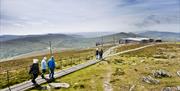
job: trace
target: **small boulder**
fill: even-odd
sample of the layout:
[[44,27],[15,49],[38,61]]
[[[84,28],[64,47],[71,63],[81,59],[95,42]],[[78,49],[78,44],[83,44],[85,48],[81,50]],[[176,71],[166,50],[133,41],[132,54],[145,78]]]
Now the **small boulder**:
[[168,72],[164,70],[160,70],[162,69],[153,71],[153,76],[157,78],[167,77],[171,77],[171,74]]
[[171,87],[165,87],[160,91],[172,91]]
[[162,91],[180,91],[180,90],[177,89],[179,88],[173,87],[165,87],[160,90]]
[[180,71],[177,71],[177,74],[180,78]]
[[55,89],[64,88],[69,88],[70,85],[66,83],[49,83],[49,86]]
[[180,91],[180,86],[175,87],[177,88],[177,91]]
[[135,85],[132,85],[129,90],[130,91],[134,91]]
[[150,76],[146,76],[148,77],[143,77],[143,81],[150,84],[159,84],[161,82],[159,80],[155,79]]
[[163,59],[167,59],[168,58],[167,55],[153,55],[154,58]]

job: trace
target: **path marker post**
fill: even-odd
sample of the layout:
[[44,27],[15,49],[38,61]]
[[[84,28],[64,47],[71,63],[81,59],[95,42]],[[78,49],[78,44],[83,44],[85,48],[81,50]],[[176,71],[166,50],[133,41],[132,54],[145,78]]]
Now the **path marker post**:
[[10,91],[11,91],[9,83],[9,70],[5,71],[7,72],[7,83],[9,90]]

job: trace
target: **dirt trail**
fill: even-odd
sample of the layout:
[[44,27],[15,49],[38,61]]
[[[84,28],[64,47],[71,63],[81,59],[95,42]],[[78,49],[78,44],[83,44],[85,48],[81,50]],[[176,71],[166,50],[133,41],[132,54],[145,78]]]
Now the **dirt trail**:
[[[113,91],[113,89],[111,83],[110,84],[112,72],[112,68],[109,64],[107,67],[108,71],[105,75],[104,82],[103,83],[104,91]],[[114,54],[114,49],[120,46],[121,46],[123,45],[118,45],[113,47],[112,47],[107,50],[104,54],[104,58],[105,57],[112,54],[113,52]]]
[[112,73],[112,69],[111,66],[108,66],[108,71],[104,79],[104,81],[103,86],[104,84],[103,88],[104,86],[104,91],[113,91],[112,85],[110,83]]

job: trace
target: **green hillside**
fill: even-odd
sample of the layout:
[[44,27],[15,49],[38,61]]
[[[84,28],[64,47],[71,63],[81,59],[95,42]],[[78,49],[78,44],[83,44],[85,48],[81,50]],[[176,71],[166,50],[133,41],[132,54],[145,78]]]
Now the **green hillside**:
[[[95,43],[98,42],[102,42],[102,37],[90,38],[85,38],[79,35],[74,35],[56,34],[48,34],[46,35],[32,35],[21,38],[16,39],[3,42],[1,42],[0,47],[0,58],[6,58],[16,56],[21,54],[25,54],[31,52],[44,50],[48,50],[49,45],[49,41],[51,41],[52,45],[52,47],[55,51],[56,49],[58,50],[67,49],[82,48],[95,47]],[[132,33],[116,33],[118,34],[106,35],[108,36],[103,36],[103,42],[112,42],[114,36],[115,40],[119,40],[120,38],[131,37],[135,37],[140,36]]]

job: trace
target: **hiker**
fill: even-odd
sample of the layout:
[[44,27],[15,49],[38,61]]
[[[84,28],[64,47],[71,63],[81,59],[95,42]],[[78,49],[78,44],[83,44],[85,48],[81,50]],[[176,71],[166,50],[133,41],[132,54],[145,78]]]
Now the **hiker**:
[[96,50],[96,59],[99,59],[99,51],[97,47]]
[[100,59],[104,58],[103,57],[103,50],[101,49],[99,53]]
[[33,63],[30,68],[29,74],[32,74],[32,80],[31,80],[34,85],[38,85],[37,84],[35,80],[37,78],[40,71],[39,70],[38,59],[33,59]]
[[46,73],[46,69],[47,63],[46,62],[47,58],[45,56],[41,62],[41,71],[42,69],[41,76],[44,80],[45,79],[44,74]]
[[48,66],[50,70],[49,78],[52,79],[54,79],[54,75],[55,65],[55,61],[53,55],[48,62]]

